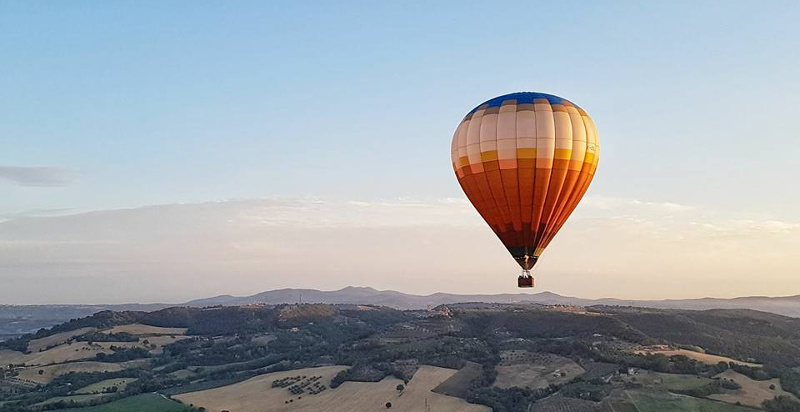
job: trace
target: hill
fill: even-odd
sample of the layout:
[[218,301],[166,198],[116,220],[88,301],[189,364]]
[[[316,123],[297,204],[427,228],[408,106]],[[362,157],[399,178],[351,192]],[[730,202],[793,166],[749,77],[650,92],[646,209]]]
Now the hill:
[[[174,410],[197,411],[275,412],[297,410],[379,410],[391,408],[396,410],[521,411],[753,411],[782,412],[800,409],[800,319],[750,310],[678,310],[595,305],[588,307],[526,303],[461,303],[440,305],[427,310],[401,310],[374,305],[302,303],[298,304],[192,307],[175,307],[152,311],[105,311],[0,343],[0,412],[29,412],[82,407],[92,411],[135,410],[145,394]],[[169,402],[168,398],[184,401],[183,405]]]
[[232,306],[259,304],[325,303],[330,304],[367,304],[385,306],[403,310],[420,310],[444,304],[453,304],[463,302],[507,303],[533,303],[549,305],[602,306],[622,306],[693,310],[724,309],[750,309],[793,317],[800,317],[800,296],[778,297],[744,297],[729,299],[647,300],[589,299],[562,296],[551,292],[507,294],[495,294],[467,295],[440,293],[428,295],[417,295],[388,290],[382,291],[367,287],[351,287],[333,291],[323,291],[311,289],[281,289],[262,292],[254,295],[241,297],[227,295],[195,300],[178,304],[80,305],[0,305],[0,340],[34,332],[40,329],[107,310],[122,311],[152,311],[174,306],[204,307],[221,305]]
[[307,303],[354,304],[373,304],[408,310],[415,309],[423,309],[443,304],[451,304],[464,302],[509,303],[530,303],[587,306],[599,305],[645,307],[668,309],[704,310],[711,309],[749,309],[800,318],[800,296],[778,297],[744,297],[729,299],[706,298],[700,299],[650,300],[592,299],[562,296],[551,292],[506,294],[459,294],[437,293],[429,295],[417,295],[388,290],[382,291],[367,287],[355,287],[351,286],[335,291],[322,291],[310,289],[282,289],[262,292],[251,296],[239,297],[227,295],[195,300],[185,303],[190,306],[231,305],[241,305],[261,303],[274,304]]

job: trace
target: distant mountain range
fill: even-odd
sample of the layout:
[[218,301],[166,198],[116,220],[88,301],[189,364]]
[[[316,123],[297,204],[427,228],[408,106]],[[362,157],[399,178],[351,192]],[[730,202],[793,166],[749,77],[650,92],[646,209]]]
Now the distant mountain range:
[[778,297],[768,297],[758,296],[727,299],[711,298],[663,300],[626,300],[609,298],[603,299],[586,299],[562,296],[551,292],[483,295],[468,295],[441,293],[426,295],[414,295],[389,290],[381,291],[368,287],[351,287],[335,291],[322,291],[310,289],[283,289],[268,291],[245,297],[238,297],[226,295],[186,302],[190,306],[241,305],[264,303],[269,304],[298,303],[368,304],[388,306],[399,309],[423,309],[443,304],[466,302],[511,303],[534,303],[550,305],[564,305],[587,306],[600,305],[646,307],[668,309],[704,310],[709,309],[751,309],[794,317],[800,317],[800,296]]
[[711,309],[750,309],[793,317],[800,317],[800,296],[778,297],[768,297],[758,296],[727,299],[710,298],[696,299],[656,300],[586,299],[562,296],[551,292],[483,295],[465,295],[442,293],[427,295],[413,295],[390,290],[382,291],[367,287],[351,287],[333,291],[323,291],[311,289],[282,289],[263,292],[251,296],[239,297],[227,295],[195,300],[181,304],[72,305],[0,305],[0,339],[32,332],[44,327],[48,327],[105,310],[122,311],[126,310],[153,311],[172,306],[192,306],[197,307],[223,305],[228,306],[255,304],[318,303],[380,305],[400,309],[424,309],[443,304],[470,302],[503,303],[533,303],[549,305],[564,305],[587,306],[600,305],[646,307],[666,309],[706,310]]

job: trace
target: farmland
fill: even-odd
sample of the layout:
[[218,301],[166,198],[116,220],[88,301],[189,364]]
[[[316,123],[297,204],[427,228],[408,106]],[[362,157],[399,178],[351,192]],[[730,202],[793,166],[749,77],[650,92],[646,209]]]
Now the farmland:
[[[669,331],[636,317],[654,318],[651,310],[547,307],[533,305],[471,304],[404,312],[374,305],[253,305],[242,307],[170,308],[150,313],[106,312],[0,344],[0,360],[5,361],[0,378],[0,412],[37,412],[68,408],[82,412],[149,411],[221,412],[372,411],[391,409],[396,411],[509,412],[548,412],[755,411],[777,412],[796,404],[800,386],[800,362],[789,345],[800,345],[793,332],[800,321],[771,318],[764,324],[762,314],[718,312],[697,313],[658,311],[656,319],[670,324]],[[709,339],[707,329],[725,336],[735,333],[741,337],[734,341]],[[780,343],[758,337],[767,333],[784,336]],[[716,354],[704,354],[695,339]],[[672,327],[693,318],[685,329]],[[740,360],[767,359],[763,364]],[[674,336],[680,345],[662,336]],[[786,346],[785,353],[772,350]],[[39,351],[21,351],[36,346]],[[736,331],[723,329],[734,324]]]
[[74,362],[38,367],[28,367],[19,372],[19,377],[23,379],[45,384],[50,382],[57,376],[75,372],[95,373],[104,372],[115,372],[124,369],[124,365],[117,363],[112,363],[89,361],[83,362]]
[[402,391],[397,391],[397,386],[404,382],[394,378],[386,378],[378,382],[346,382],[337,388],[327,390],[315,395],[295,395],[283,388],[271,388],[271,382],[293,376],[321,376],[323,381],[329,382],[334,375],[347,367],[332,366],[330,367],[303,369],[264,375],[241,383],[205,391],[179,395],[175,397],[185,403],[206,407],[208,411],[217,412],[224,410],[277,412],[292,411],[310,412],[314,411],[347,412],[355,410],[381,410],[387,402],[391,402],[393,411],[408,412],[424,410],[426,404],[433,410],[444,412],[485,412],[489,409],[478,405],[472,405],[460,399],[432,392],[432,389],[452,376],[456,371],[448,369],[425,366],[420,367]]
[[754,363],[737,360],[727,357],[715,355],[684,349],[676,349],[672,348],[668,349],[658,348],[643,348],[635,351],[636,353],[643,354],[661,354],[667,356],[684,356],[708,364],[713,365],[720,362],[731,363],[752,367],[761,367],[762,365]]
[[103,405],[88,407],[64,409],[65,412],[186,412],[189,408],[182,404],[168,399],[158,394],[144,394],[126,398]]
[[709,398],[730,403],[736,404],[737,402],[747,406],[760,407],[765,400],[772,399],[777,396],[786,396],[794,399],[798,399],[794,395],[783,390],[779,379],[773,379],[762,381],[757,381],[736,372],[729,370],[716,376],[716,378],[733,380],[742,387],[734,392],[710,395]]
[[531,353],[526,351],[509,350],[500,353],[502,360],[497,367],[497,377],[494,385],[501,388],[508,388],[515,387],[537,389],[545,388],[552,384],[557,385],[571,381],[585,372],[583,368],[570,359],[550,354]]
[[750,408],[719,402],[665,392],[649,390],[632,390],[624,392],[624,396],[627,397],[639,412],[755,412],[755,410]]

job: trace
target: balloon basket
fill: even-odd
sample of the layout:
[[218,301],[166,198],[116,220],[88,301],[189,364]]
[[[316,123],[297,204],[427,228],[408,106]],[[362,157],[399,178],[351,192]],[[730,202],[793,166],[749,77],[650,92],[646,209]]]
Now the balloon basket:
[[521,288],[533,288],[534,286],[534,278],[528,273],[524,273],[518,277],[518,287]]

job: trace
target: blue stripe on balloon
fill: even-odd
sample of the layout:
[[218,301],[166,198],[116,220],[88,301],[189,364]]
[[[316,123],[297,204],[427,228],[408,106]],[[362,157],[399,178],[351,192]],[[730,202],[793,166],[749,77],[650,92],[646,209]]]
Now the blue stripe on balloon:
[[547,99],[550,104],[562,104],[566,101],[578,108],[578,106],[561,97],[544,93],[532,92],[517,92],[496,97],[485,102],[479,105],[470,111],[468,115],[473,113],[486,104],[487,107],[500,107],[504,101],[513,99],[517,101],[517,104],[532,104],[535,99]]

